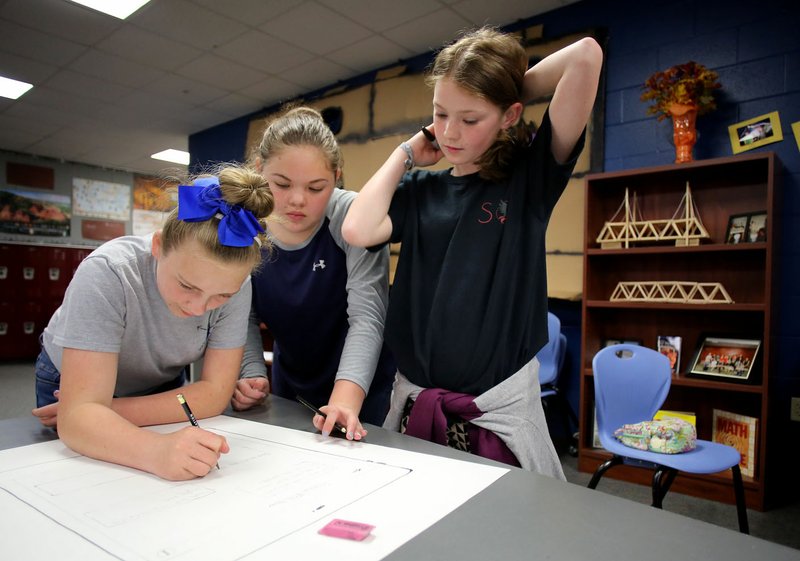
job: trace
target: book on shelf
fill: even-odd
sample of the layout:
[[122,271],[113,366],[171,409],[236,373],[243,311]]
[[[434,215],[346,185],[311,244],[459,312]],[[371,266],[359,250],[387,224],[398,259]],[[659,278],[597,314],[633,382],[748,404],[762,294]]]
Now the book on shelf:
[[743,476],[754,477],[755,473],[757,426],[758,422],[757,418],[717,409],[713,409],[712,441],[732,446],[740,452],[741,456],[740,467]]
[[654,420],[665,419],[680,419],[686,421],[696,428],[696,414],[693,412],[682,411],[666,410],[658,410],[654,416]]

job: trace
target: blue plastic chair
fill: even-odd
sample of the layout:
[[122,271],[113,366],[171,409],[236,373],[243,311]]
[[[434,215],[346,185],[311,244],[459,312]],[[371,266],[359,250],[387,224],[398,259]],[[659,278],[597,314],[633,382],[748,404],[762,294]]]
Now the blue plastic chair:
[[614,431],[623,425],[651,420],[667,398],[671,382],[671,369],[667,357],[652,349],[630,344],[617,344],[602,349],[592,358],[598,435],[603,448],[612,453],[612,458],[598,467],[587,486],[593,490],[605,472],[617,465],[623,464],[655,470],[652,482],[652,507],[661,508],[663,500],[678,472],[709,474],[731,470],[740,532],[748,534],[749,530],[741,472],[739,467],[740,454],[734,447],[699,439],[694,450],[677,454],[664,454],[640,450],[623,445],[614,436]]
[[[540,363],[539,378],[543,406],[548,410],[550,401],[556,402],[561,412],[561,416],[566,435],[572,435],[571,420],[577,428],[578,424],[577,417],[563,393],[559,392],[558,383],[560,374],[565,360],[567,340],[565,335],[561,331],[561,323],[559,317],[548,311],[548,343],[538,352],[536,356]],[[569,452],[574,455],[577,451],[577,443],[573,442]],[[573,434],[573,440],[576,440]]]

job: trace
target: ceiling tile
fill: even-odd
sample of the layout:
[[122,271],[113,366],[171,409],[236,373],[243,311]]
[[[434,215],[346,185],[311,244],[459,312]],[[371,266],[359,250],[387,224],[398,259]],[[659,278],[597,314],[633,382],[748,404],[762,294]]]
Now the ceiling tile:
[[261,101],[263,107],[269,107],[297,96],[298,89],[297,85],[286,81],[280,78],[268,77],[268,78],[247,88],[242,89],[241,92],[249,97],[257,99]]
[[355,75],[352,71],[333,62],[320,58],[318,58],[282,73],[282,77],[291,82],[300,85],[308,92],[336,83],[337,81]]
[[416,53],[420,54],[440,48],[445,43],[452,40],[460,30],[470,27],[470,22],[449,9],[442,9],[424,17],[405,23],[384,32],[384,36]]
[[5,150],[16,151],[30,153],[30,147],[40,138],[39,134],[34,133],[29,130],[17,130],[6,127],[2,118],[0,118],[0,146],[3,146]]
[[258,99],[238,93],[232,93],[224,97],[216,100],[207,107],[223,114],[230,120],[261,110],[265,105]]
[[9,0],[0,10],[0,17],[44,33],[86,45],[92,45],[122,25],[122,21],[76,4],[62,0]]
[[86,46],[14,24],[7,21],[0,20],[0,50],[49,65],[54,65],[58,66],[67,64],[86,50]]
[[218,0],[194,0],[194,2],[216,12],[248,25],[258,26],[276,17],[302,3],[305,0],[270,0],[266,2],[262,0],[227,0],[223,3]]
[[[127,113],[133,115],[139,115],[138,121],[146,123],[156,123],[161,119],[169,118],[173,114],[178,111],[190,110],[194,107],[192,104],[161,96],[148,92],[139,90],[132,93],[121,98],[111,107],[111,111],[116,113],[121,112]],[[106,114],[100,113],[101,118]]]
[[75,71],[105,80],[115,84],[132,87],[139,87],[154,80],[163,75],[163,72],[148,66],[124,59],[117,56],[99,51],[95,49],[90,49],[71,64],[70,68]]
[[31,83],[35,86],[42,83],[57,71],[57,67],[39,62],[4,51],[0,51],[0,72],[3,76]]
[[164,70],[173,70],[186,63],[202,55],[202,50],[143,29],[131,26],[126,26],[114,32],[96,45],[98,49],[141,64]]
[[440,3],[429,0],[370,0],[368,9],[364,9],[364,0],[318,0],[332,10],[354,21],[375,32],[380,32],[435,11],[441,7]]
[[233,39],[248,30],[246,26],[229,18],[186,0],[161,1],[148,3],[143,10],[138,11],[129,18],[130,22],[149,31],[193,46],[203,50],[212,49]]
[[213,55],[205,55],[185,65],[177,70],[178,74],[195,80],[204,83],[219,87],[227,91],[234,91],[251,85],[259,81],[262,77],[258,72],[232,61]]
[[207,84],[176,74],[167,74],[144,86],[142,90],[165,96],[171,98],[182,100],[194,105],[202,105],[226,95],[227,91],[212,85]]
[[23,97],[27,98],[24,103],[18,103],[11,106],[7,111],[12,114],[28,117],[33,123],[38,123],[43,120],[41,112],[47,110],[64,115],[59,122],[78,124],[83,120],[90,117],[101,108],[109,104],[88,97],[64,95],[64,92],[44,86],[34,88],[27,93]]
[[276,74],[310,60],[315,57],[311,52],[288,43],[261,31],[251,30],[230,42],[216,49],[216,53],[232,60],[236,60],[242,64],[269,73]]
[[357,75],[389,65],[416,54],[408,49],[380,36],[375,35],[329,54],[325,57],[351,70]]
[[[530,17],[532,8],[529,2],[523,2],[519,0],[492,0],[488,3],[484,0],[462,0],[452,5],[452,9],[468,20],[475,26],[487,25],[506,26],[518,20]],[[558,0],[537,0],[536,8],[544,11],[560,7],[564,3]]]
[[8,112],[0,113],[0,128],[4,131],[11,131],[15,133],[21,133],[26,132],[32,135],[39,136],[44,136],[51,135],[62,127],[64,123],[56,120],[45,122],[37,122],[31,123],[26,111],[18,112]]
[[271,20],[259,27],[274,36],[278,37],[289,43],[321,55],[348,45],[365,38],[371,34],[368,29],[314,2],[307,2]]
[[215,109],[216,104],[210,106],[194,107],[189,110],[180,111],[171,116],[170,121],[177,124],[174,128],[170,128],[170,132],[176,132],[183,131],[185,136],[184,141],[188,145],[188,135],[213,127],[217,125],[231,120],[231,116],[220,112]]
[[126,86],[110,83],[101,79],[67,69],[58,72],[46,80],[42,85],[60,92],[73,96],[89,98],[108,102],[112,102],[129,93],[133,90]]

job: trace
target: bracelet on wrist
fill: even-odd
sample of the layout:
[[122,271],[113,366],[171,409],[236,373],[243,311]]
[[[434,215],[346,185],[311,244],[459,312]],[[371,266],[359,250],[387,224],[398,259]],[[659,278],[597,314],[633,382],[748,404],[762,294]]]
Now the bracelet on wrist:
[[413,151],[409,144],[406,142],[402,142],[399,147],[405,152],[407,157],[404,162],[405,167],[406,171],[410,171],[415,165]]

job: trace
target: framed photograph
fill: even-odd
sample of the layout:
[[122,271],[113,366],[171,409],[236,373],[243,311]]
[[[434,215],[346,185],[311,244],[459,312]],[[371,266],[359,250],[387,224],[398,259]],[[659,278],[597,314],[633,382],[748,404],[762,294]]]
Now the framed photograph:
[[743,243],[746,238],[749,214],[730,215],[725,236],[725,243],[730,244],[734,244]]
[[680,366],[680,358],[682,338],[679,336],[657,336],[657,350],[669,358],[672,374],[674,376],[678,374]]
[[705,337],[698,347],[687,371],[687,375],[694,375],[704,377],[726,378],[730,381],[745,381],[749,379],[762,341],[755,339],[744,339],[713,337]]
[[764,211],[763,211],[750,214],[748,220],[746,242],[767,242],[767,213]]
[[729,126],[729,134],[733,153],[735,154],[765,145],[783,140],[782,132],[780,122],[779,113],[776,111],[734,124]]

